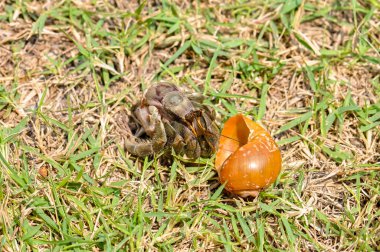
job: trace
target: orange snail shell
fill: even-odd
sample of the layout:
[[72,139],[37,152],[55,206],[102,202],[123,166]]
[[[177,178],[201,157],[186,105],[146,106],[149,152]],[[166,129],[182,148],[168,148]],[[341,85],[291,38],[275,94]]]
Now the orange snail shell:
[[225,190],[243,197],[250,196],[257,196],[259,191],[273,183],[276,179],[280,172],[282,161],[280,151],[274,140],[267,131],[258,124],[243,115],[239,114],[228,119],[224,125],[219,142],[218,150],[216,155],[215,164],[216,170],[218,171],[220,182],[225,185]]

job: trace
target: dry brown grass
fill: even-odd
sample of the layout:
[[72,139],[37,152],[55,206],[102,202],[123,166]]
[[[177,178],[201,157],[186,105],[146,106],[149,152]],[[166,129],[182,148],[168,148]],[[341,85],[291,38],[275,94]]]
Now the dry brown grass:
[[[23,1],[11,4],[7,1],[0,1],[0,107],[0,152],[4,158],[0,162],[0,250],[9,251],[51,248],[65,249],[79,247],[98,251],[120,247],[132,250],[259,250],[334,251],[379,250],[380,218],[379,190],[380,148],[380,125],[364,131],[363,127],[375,122],[368,119],[380,115],[380,29],[380,10],[374,1],[304,1],[296,8],[283,14],[284,6],[273,1],[258,1],[243,3],[212,1],[198,3],[189,1],[147,2],[140,15],[134,14],[139,5],[135,2],[113,0],[95,4],[90,1]],[[130,133],[125,119],[132,104],[140,98],[143,90],[157,80],[168,80],[191,89],[205,90],[221,121],[237,112],[242,112],[261,121],[280,143],[283,157],[283,171],[275,185],[254,199],[233,198],[225,192],[212,198],[219,185],[211,160],[200,160],[200,167],[187,167],[182,161],[174,162],[175,167],[162,165],[157,159],[138,160],[123,151],[123,139]],[[313,111],[310,118],[277,134],[280,128],[308,111]],[[269,84],[264,117],[257,118],[264,84]],[[173,61],[165,65],[190,40],[201,52],[190,46]],[[327,133],[323,120],[335,113],[336,117]],[[41,167],[46,167],[49,175],[45,179],[38,175]],[[313,89],[306,65],[318,85]],[[37,232],[27,239],[32,227],[39,227]],[[43,15],[47,16],[45,23],[37,27]],[[351,106],[345,112],[338,109]]]

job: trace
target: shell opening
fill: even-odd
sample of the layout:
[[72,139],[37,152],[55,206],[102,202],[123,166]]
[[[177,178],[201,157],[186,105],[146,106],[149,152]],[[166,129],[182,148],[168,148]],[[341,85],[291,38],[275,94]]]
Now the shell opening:
[[216,159],[215,164],[216,170],[219,172],[222,167],[223,163],[229,158],[229,156],[240,148],[248,143],[251,132],[251,130],[245,119],[243,115],[239,114],[230,118],[225,124],[220,137],[218,150]]
[[242,116],[238,116],[237,119],[238,121],[235,128],[237,140],[239,144],[239,147],[241,147],[248,143],[249,136],[250,134],[250,130],[247,125],[243,117]]
[[230,139],[238,143],[236,150],[241,147],[247,144],[248,142],[250,137],[251,131],[243,117],[243,116],[239,114],[233,118],[234,120],[230,124],[226,125],[224,129],[222,130],[221,137]]

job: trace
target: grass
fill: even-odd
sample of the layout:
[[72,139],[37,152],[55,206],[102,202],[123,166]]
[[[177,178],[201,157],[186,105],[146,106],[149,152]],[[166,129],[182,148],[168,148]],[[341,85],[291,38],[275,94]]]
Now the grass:
[[[134,1],[39,1],[0,2],[0,203],[0,251],[80,250],[101,251],[135,250],[170,251],[205,250],[250,251],[380,251],[380,175],[380,29],[380,5],[378,1],[233,1],[209,3],[198,1],[143,1],[140,5]],[[275,184],[255,198],[244,199],[233,197],[223,190],[213,166],[213,159],[201,159],[192,165],[175,156],[172,166],[162,164],[158,156],[138,160],[124,151],[123,142],[128,131],[126,117],[132,104],[140,98],[143,90],[152,83],[160,80],[167,80],[209,96],[206,102],[217,110],[220,126],[227,117],[240,112],[258,121],[268,129],[281,147],[284,167]]]

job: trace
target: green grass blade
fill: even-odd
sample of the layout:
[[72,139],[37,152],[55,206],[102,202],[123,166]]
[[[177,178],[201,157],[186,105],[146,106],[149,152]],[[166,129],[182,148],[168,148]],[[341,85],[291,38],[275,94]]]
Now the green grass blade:
[[278,134],[290,129],[304,122],[312,117],[313,113],[314,112],[310,111],[302,115],[288,123],[287,123],[281,127],[280,128],[275,134]]

